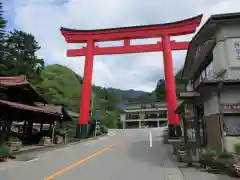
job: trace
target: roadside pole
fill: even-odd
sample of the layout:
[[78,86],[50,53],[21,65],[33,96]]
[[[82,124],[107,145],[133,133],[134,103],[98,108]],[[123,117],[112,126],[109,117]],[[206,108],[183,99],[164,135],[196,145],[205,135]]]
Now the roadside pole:
[[95,119],[95,136],[97,136],[97,132],[98,133],[100,129],[99,120],[99,110],[96,109],[95,116],[96,116]]
[[95,94],[92,90],[91,101],[91,116],[93,116],[93,112],[95,107]]
[[150,131],[149,134],[149,144],[150,142],[149,146],[152,147],[152,135]]

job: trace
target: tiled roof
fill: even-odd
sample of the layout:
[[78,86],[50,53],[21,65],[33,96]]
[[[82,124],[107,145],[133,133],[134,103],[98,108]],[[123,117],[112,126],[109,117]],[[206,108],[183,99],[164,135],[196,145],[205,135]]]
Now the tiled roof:
[[45,104],[37,102],[36,104],[35,102],[35,106],[41,108],[48,109],[48,110],[56,112],[60,114],[62,113],[62,107],[57,105],[49,104]]
[[5,77],[0,77],[0,84],[7,86],[14,86],[18,85],[29,84],[29,83],[26,78],[26,76],[22,75],[21,76]]
[[[45,99],[35,90],[31,84],[27,79],[25,75],[19,75],[21,76],[5,77],[0,77],[0,86],[7,87],[5,88],[18,87],[21,89],[23,89],[23,86],[28,92],[28,97],[25,98],[31,98],[33,101],[38,102],[47,103]],[[19,91],[18,89],[17,91]]]
[[9,106],[13,108],[19,109],[32,111],[45,113],[51,115],[56,115],[60,116],[62,114],[52,109],[43,107],[33,106],[23,104],[14,102],[12,102],[4,100],[0,100],[0,104],[3,104]]

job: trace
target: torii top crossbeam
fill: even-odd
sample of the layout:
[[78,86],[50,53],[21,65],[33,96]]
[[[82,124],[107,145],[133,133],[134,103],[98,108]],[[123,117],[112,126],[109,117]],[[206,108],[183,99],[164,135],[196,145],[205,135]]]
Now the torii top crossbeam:
[[183,20],[175,22],[167,23],[163,24],[159,24],[140,26],[125,27],[115,28],[104,29],[90,30],[80,30],[64,28],[61,28],[61,32],[62,34],[65,38],[66,42],[71,43],[83,43],[87,42],[90,38],[94,40],[95,42],[102,41],[111,41],[127,39],[139,39],[159,37],[165,34],[167,34],[170,36],[176,36],[190,34],[195,32],[196,28],[200,23],[201,21],[202,15],[198,15],[198,16]]
[[[120,40],[124,40],[124,46],[110,47],[99,47],[95,46],[93,52],[94,55],[119,54],[133,53],[148,52],[153,52],[162,51],[162,43],[158,42],[157,44],[135,45],[130,45],[130,40],[135,39],[140,39],[149,38],[160,37],[165,34],[168,34],[168,36],[174,36],[190,34],[195,32],[196,28],[201,22],[202,15],[198,15],[198,16],[183,20],[171,23],[150,25],[142,26],[138,26],[115,28],[108,29],[88,30],[80,30],[64,28],[61,28],[61,32],[65,39],[69,43],[84,43],[91,39],[95,42],[113,41]],[[71,57],[80,56],[84,56],[86,53],[86,48],[84,47],[80,49],[71,49],[67,50],[67,56]],[[171,50],[184,50],[188,48],[188,42],[179,42],[171,41]]]

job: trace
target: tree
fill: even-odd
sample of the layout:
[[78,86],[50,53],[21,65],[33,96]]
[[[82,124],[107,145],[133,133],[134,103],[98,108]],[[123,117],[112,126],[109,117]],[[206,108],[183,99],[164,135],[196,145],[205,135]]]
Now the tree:
[[4,45],[3,47],[4,43],[5,32],[5,28],[7,21],[4,19],[3,14],[3,6],[1,2],[0,3],[0,52],[2,53],[4,50]]
[[186,84],[185,80],[182,79],[182,73],[183,69],[180,69],[176,75],[175,78],[176,87],[176,91],[179,95],[180,92],[184,92],[185,90],[185,82]]
[[106,108],[106,110],[111,111],[115,111],[117,110],[117,106],[119,103],[117,96],[116,98],[116,94],[115,92],[111,90],[109,91],[105,90],[107,101]]
[[[155,90],[156,95],[156,99],[160,101],[163,100],[164,102],[166,94],[165,89],[165,80],[161,79],[160,79],[157,84]],[[175,76],[175,78],[176,90],[177,94],[184,91],[184,87],[185,87],[184,83],[185,83],[183,79],[181,78],[182,70],[181,68]]]
[[5,28],[7,21],[4,19],[3,14],[3,6],[1,2],[0,3],[0,74],[5,74],[7,69],[3,62],[5,50],[6,50],[4,45],[6,44],[4,42],[5,38],[4,40],[5,36]]
[[84,83],[83,82],[83,80],[81,76],[74,72],[73,73],[80,84]]
[[33,35],[26,33],[22,31],[15,30],[11,32],[9,32],[6,36],[6,47],[8,50],[8,52],[5,57],[4,63],[6,66],[8,70],[8,74],[11,75],[22,75],[22,74],[26,75],[29,80],[33,83],[39,82],[40,78],[40,71],[43,69],[44,65],[44,60],[36,56],[36,52],[40,49],[39,43],[38,43]]
[[160,101],[163,100],[164,102],[165,98],[165,93],[166,95],[165,90],[165,80],[161,79],[160,79],[157,84],[155,90],[156,96],[156,100]]

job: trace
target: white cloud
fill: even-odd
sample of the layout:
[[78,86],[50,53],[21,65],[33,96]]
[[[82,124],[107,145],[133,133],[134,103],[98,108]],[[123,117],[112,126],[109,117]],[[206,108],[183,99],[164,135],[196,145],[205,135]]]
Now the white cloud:
[[[181,1],[171,0],[166,1],[152,0],[147,1],[139,0],[47,0],[27,0],[23,1],[15,0],[10,0],[12,3],[6,0],[7,11],[14,14],[14,22],[16,27],[33,34],[40,43],[43,48],[37,53],[43,57],[47,63],[56,62],[66,65],[82,75],[83,73],[84,58],[67,58],[65,54],[68,46],[61,35],[59,29],[62,26],[70,28],[83,29],[105,28],[134,25],[139,25],[157,23],[161,23],[178,20],[190,17],[205,12],[204,20],[212,13],[217,13],[239,11],[240,0],[230,0],[226,1],[220,0],[202,0],[197,2],[190,0]],[[155,87],[157,79],[163,78],[163,65],[162,54],[160,53],[154,53],[126,55],[99,56],[95,58],[93,81],[96,85],[109,86],[124,89],[140,89],[150,91]],[[183,64],[185,56],[185,52],[174,52],[174,69],[178,70]],[[179,41],[191,39],[191,35],[187,37],[179,37],[173,38]]]

